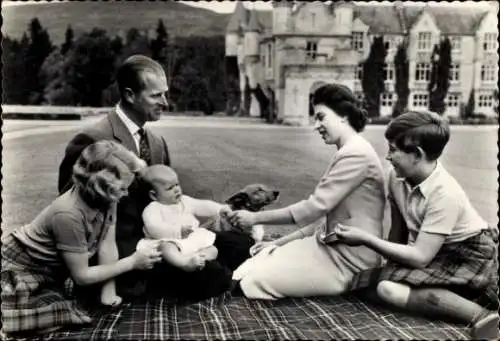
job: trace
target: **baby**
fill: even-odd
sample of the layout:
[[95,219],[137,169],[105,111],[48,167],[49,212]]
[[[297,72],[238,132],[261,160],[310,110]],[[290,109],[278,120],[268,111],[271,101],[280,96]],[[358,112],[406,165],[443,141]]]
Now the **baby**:
[[200,227],[199,219],[208,219],[231,211],[229,207],[210,200],[202,200],[193,198],[183,194],[177,175],[173,169],[164,165],[154,165],[144,169],[141,173],[141,186],[152,201],[147,205],[142,214],[146,239],[141,241],[138,245],[138,250],[147,245],[148,240],[162,240],[161,248],[163,259],[170,264],[188,272],[202,269],[206,262],[217,258],[218,251],[214,245],[216,235],[212,231]]

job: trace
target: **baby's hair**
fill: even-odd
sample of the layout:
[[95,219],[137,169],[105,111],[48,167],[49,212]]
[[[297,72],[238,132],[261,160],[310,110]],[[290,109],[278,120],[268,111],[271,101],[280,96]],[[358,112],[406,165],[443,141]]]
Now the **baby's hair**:
[[138,177],[140,192],[141,201],[143,201],[144,206],[151,202],[150,191],[155,191],[158,184],[163,183],[169,179],[177,178],[177,174],[171,167],[161,164],[157,164],[141,169],[138,173]]
[[388,126],[385,133],[385,137],[390,143],[394,143],[398,149],[408,153],[416,153],[419,146],[425,152],[429,161],[437,160],[441,155],[450,137],[450,133],[449,126],[446,120],[434,112],[426,111],[410,111],[399,116],[391,121]]

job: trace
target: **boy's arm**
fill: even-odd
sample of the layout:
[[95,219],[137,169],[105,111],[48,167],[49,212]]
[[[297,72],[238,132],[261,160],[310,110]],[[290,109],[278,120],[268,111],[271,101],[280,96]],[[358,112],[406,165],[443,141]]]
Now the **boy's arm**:
[[425,268],[432,260],[440,250],[447,235],[436,234],[424,232],[420,232],[415,243],[412,245],[401,244],[388,241],[382,239],[370,234],[366,234],[366,239],[364,244],[379,253],[396,262],[416,268]]
[[452,193],[443,190],[434,192],[427,198],[427,202],[423,219],[419,232],[414,244],[410,245],[404,245],[382,240],[372,235],[366,237],[366,245],[378,252],[395,261],[417,268],[424,268],[432,261],[441,248],[447,236],[451,234],[459,215],[461,203],[454,198]]

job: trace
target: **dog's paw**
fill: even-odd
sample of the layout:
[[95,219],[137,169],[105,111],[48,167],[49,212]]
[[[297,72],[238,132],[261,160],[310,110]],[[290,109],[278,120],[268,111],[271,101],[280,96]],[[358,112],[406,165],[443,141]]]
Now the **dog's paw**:
[[257,243],[262,241],[264,237],[265,233],[264,227],[261,225],[256,225],[252,227],[251,235],[252,237],[255,241]]

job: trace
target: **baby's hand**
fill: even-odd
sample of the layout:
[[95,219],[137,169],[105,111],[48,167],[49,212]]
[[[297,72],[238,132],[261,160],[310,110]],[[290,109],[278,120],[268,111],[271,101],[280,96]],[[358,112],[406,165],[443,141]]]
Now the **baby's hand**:
[[119,296],[115,294],[109,294],[105,292],[104,291],[101,295],[101,304],[108,306],[116,306],[122,303],[122,298]]

